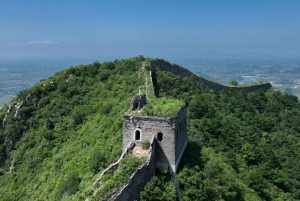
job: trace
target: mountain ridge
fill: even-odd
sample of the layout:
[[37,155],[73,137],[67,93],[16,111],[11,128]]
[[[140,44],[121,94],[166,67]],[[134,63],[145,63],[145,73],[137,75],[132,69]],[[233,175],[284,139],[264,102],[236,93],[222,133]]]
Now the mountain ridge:
[[[138,79],[138,72],[142,62],[161,61],[140,56],[132,58],[72,67],[63,70],[44,80],[27,90],[22,91],[12,102],[21,102],[34,91],[34,97],[29,105],[25,105],[17,111],[18,117],[13,117],[17,110],[14,105],[8,115],[8,105],[0,111],[1,126],[0,130],[0,166],[1,200],[26,200],[30,199],[53,200],[82,200],[91,195],[90,188],[102,170],[119,157],[122,149],[122,116],[128,110],[131,99],[145,80]],[[280,199],[295,200],[300,199],[297,187],[300,183],[300,176],[296,167],[300,164],[299,147],[300,104],[296,97],[283,94],[272,89],[249,92],[226,89],[208,89],[204,83],[192,76],[180,76],[158,69],[155,72],[154,88],[159,97],[182,100],[188,105],[188,145],[179,168],[178,174],[180,191],[184,200],[253,200]],[[118,168],[103,178],[104,182],[98,194],[93,199],[100,200],[111,189],[120,185],[128,179],[142,161],[128,155],[121,163]],[[158,173],[146,186],[141,194],[141,200],[175,200],[176,196],[171,179],[163,173]],[[7,113],[4,126],[3,119]],[[159,189],[153,187],[158,185]]]

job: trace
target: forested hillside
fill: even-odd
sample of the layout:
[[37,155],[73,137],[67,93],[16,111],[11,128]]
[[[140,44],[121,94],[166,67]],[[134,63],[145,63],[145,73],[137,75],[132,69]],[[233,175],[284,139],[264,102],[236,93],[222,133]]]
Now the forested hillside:
[[[201,89],[201,84],[189,79],[173,75],[167,72],[158,71],[156,74],[159,96],[176,98],[184,100],[188,106],[188,137],[189,141],[178,172],[181,194],[183,200],[285,200],[300,200],[300,104],[297,97],[283,94],[270,88],[267,92],[259,91],[251,93],[239,92],[228,90],[217,91],[206,89]],[[160,174],[149,182],[142,194],[143,200],[157,200],[157,196],[164,200],[172,200],[176,193],[168,190],[169,181],[164,174]]]
[[[121,163],[116,171],[107,175],[96,193],[91,190],[93,183],[107,166],[118,159],[122,151],[122,132],[123,114],[128,110],[131,97],[138,92],[139,87],[144,80],[139,79],[139,70],[143,62],[151,61],[140,56],[133,58],[73,67],[68,68],[38,83],[30,89],[21,92],[12,102],[19,103],[27,97],[32,98],[31,103],[20,108],[7,105],[0,111],[0,200],[83,200],[87,197],[91,200],[100,200],[111,189],[123,183],[143,160],[128,155]],[[272,89],[265,92],[261,91],[249,93],[226,90],[214,90],[204,87],[202,83],[191,77],[182,78],[171,73],[157,70],[154,75],[154,85],[156,93],[159,97],[183,100],[188,107],[188,145],[178,170],[179,185],[183,200],[300,200],[300,104],[295,96],[286,95]],[[176,195],[171,178],[166,173],[158,173],[147,185],[141,195],[141,200],[176,200]]]
[[[137,57],[135,58],[104,63],[96,62],[90,65],[71,67],[59,72],[35,85],[31,88],[21,92],[13,102],[20,102],[29,94],[34,94],[32,102],[29,107],[23,107],[18,111],[18,116],[14,117],[17,108],[15,106],[8,116],[6,122],[1,122],[0,136],[1,148],[0,200],[80,200],[89,195],[92,184],[96,179],[101,171],[111,163],[116,161],[122,152],[122,133],[123,113],[128,110],[130,101],[133,95],[138,92],[139,83],[138,72],[143,58]],[[125,176],[121,174],[117,179],[122,182],[121,178],[126,177],[137,167],[138,163],[135,158],[127,158],[135,162],[122,165]],[[98,192],[99,196],[104,194],[115,184],[111,183],[102,191]],[[9,105],[1,110],[1,120],[3,120]],[[134,166],[133,170],[130,166]]]

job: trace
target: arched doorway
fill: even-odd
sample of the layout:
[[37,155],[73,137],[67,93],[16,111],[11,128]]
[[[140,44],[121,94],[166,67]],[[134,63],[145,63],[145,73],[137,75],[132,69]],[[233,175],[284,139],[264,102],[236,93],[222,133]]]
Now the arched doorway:
[[132,136],[133,140],[138,141],[142,140],[142,132],[140,128],[135,128],[134,132],[133,133],[133,138]]
[[163,139],[163,135],[160,131],[157,135],[157,139],[160,143]]
[[140,140],[141,139],[141,135],[140,130],[136,130],[135,133],[135,140]]

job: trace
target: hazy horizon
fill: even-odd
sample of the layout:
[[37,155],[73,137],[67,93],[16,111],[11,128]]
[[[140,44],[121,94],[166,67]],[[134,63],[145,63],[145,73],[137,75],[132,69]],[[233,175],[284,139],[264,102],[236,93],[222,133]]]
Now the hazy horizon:
[[256,1],[198,1],[192,0],[187,2],[171,0],[157,1],[140,1],[136,0],[128,1],[60,1],[56,0],[50,1],[13,1],[2,1],[0,9],[1,36],[0,41],[0,59],[39,58],[47,59],[56,58],[109,59],[130,57],[138,55],[143,55],[153,57],[179,56],[184,57],[215,57],[219,55],[233,55],[248,54],[265,55],[269,57],[296,58],[300,56],[300,1],[280,1],[276,0]]

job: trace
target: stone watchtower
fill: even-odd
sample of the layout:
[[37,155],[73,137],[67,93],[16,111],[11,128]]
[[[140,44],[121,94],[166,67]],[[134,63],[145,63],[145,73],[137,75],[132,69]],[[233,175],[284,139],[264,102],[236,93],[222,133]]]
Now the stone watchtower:
[[[187,145],[187,130],[186,111],[186,107],[182,106],[177,112],[177,116],[175,118],[158,116],[150,116],[141,112],[126,113],[124,114],[123,137],[123,150],[125,150],[127,145],[133,142],[137,145],[140,145],[142,141],[146,140],[150,141],[154,135],[155,151],[155,161],[158,168],[162,167],[168,169],[169,171],[176,172],[178,166],[185,149]],[[142,109],[141,107],[146,104],[145,94],[137,94],[132,99],[130,108],[131,110]]]

